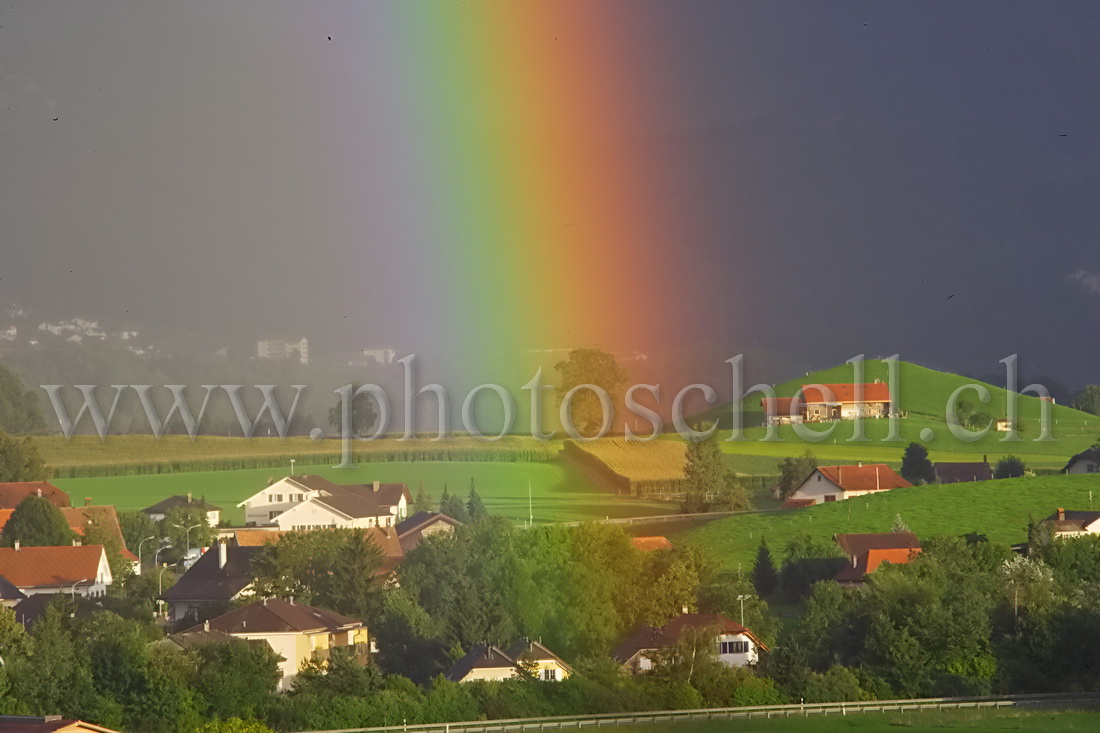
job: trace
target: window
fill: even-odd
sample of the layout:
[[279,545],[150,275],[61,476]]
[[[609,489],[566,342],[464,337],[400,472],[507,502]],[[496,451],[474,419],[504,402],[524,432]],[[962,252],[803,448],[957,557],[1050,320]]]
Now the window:
[[281,514],[281,512],[277,510],[273,510],[268,512],[269,517],[267,518],[272,519],[280,514]]
[[544,669],[543,672],[542,679],[545,681],[557,681],[557,670],[552,668],[548,669]]
[[283,494],[271,494],[270,497],[272,503],[282,503],[283,499]]
[[721,655],[736,654],[743,654],[748,653],[748,641],[725,641],[719,643],[719,652]]
[[835,502],[836,500],[836,495],[834,494],[824,495],[824,501],[827,502]]

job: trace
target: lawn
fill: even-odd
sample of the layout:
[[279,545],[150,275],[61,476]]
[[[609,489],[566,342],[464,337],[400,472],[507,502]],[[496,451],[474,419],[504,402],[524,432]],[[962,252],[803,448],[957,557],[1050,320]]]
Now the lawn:
[[654,733],[660,729],[681,733],[838,733],[887,733],[901,729],[913,733],[929,733],[933,731],[956,730],[972,733],[1019,731],[1034,733],[1060,733],[1064,731],[1092,731],[1100,729],[1100,713],[1073,711],[1068,712],[1003,710],[965,710],[892,713],[863,713],[844,716],[839,715],[764,719],[742,719],[727,721],[668,723],[622,726],[615,729],[624,733]]
[[[510,463],[443,461],[408,461],[364,464],[356,468],[340,469],[325,465],[297,465],[294,472],[319,474],[337,483],[405,482],[414,496],[421,481],[437,503],[445,483],[450,492],[467,496],[472,477],[477,490],[491,511],[502,514],[518,521],[528,517],[528,481],[531,486],[532,506],[535,522],[572,521],[668,513],[676,511],[667,504],[613,495],[595,485],[580,471],[562,462]],[[141,509],[171,495],[191,492],[222,508],[222,516],[234,523],[243,522],[243,511],[235,504],[266,486],[270,479],[284,477],[290,472],[286,469],[259,468],[255,469],[109,477],[55,479],[54,483],[70,493],[75,505],[89,496],[95,504],[115,504],[120,511]]]
[[1038,519],[1048,516],[1058,508],[1085,509],[1100,505],[1100,475],[1055,475],[946,485],[932,485],[901,489],[797,510],[772,513],[741,515],[715,520],[701,526],[671,533],[670,539],[690,541],[709,548],[722,557],[727,568],[751,568],[762,536],[781,558],[784,545],[795,535],[806,532],[828,538],[837,533],[889,531],[897,514],[920,537],[980,533],[995,541],[1014,543],[1026,541],[1026,527],[1029,515]]

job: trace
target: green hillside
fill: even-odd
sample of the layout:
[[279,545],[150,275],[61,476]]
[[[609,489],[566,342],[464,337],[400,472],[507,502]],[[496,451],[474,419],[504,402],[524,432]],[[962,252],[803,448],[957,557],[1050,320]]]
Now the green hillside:
[[[821,442],[808,441],[797,435],[792,426],[780,426],[778,442],[759,442],[766,436],[758,394],[751,394],[743,403],[746,441],[723,442],[723,450],[735,455],[781,457],[800,453],[808,447],[820,458],[834,460],[857,460],[899,463],[902,449],[909,441],[926,444],[934,460],[980,461],[987,456],[991,462],[1004,455],[1013,454],[1023,457],[1030,467],[1048,469],[1061,468],[1067,458],[1100,440],[1100,418],[1062,405],[1049,405],[1053,441],[1038,441],[1043,401],[1028,395],[1019,396],[1020,441],[1005,441],[1006,435],[993,430],[977,441],[961,440],[950,433],[946,420],[947,405],[953,392],[963,385],[980,384],[989,390],[990,402],[981,403],[976,393],[970,389],[962,395],[976,409],[996,418],[1005,416],[1007,392],[1004,388],[901,361],[895,387],[899,407],[905,416],[899,420],[901,441],[887,441],[889,422],[884,419],[862,421],[868,442],[852,442],[854,421],[839,421],[831,435]],[[803,384],[853,382],[853,366],[845,364],[788,381],[775,387],[777,397],[793,397]],[[875,359],[864,363],[865,381],[888,380],[887,365]],[[696,420],[716,420],[724,427],[730,427],[732,405],[728,404],[698,416]],[[806,426],[815,431],[826,431],[832,423],[819,423]]]
[[808,532],[821,537],[832,537],[835,533],[889,531],[897,514],[920,537],[940,535],[958,535],[974,532],[986,535],[990,540],[1012,543],[1025,542],[1028,517],[1042,518],[1054,512],[1058,507],[1081,510],[1100,506],[1100,475],[1056,475],[958,484],[920,486],[784,512],[742,515],[717,520],[679,535],[676,539],[697,543],[719,554],[728,568],[751,568],[762,536],[780,557],[787,542],[798,534]]

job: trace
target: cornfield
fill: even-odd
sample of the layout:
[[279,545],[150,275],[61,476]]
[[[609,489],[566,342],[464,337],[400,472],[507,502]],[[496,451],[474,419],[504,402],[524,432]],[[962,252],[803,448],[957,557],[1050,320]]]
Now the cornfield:
[[563,455],[585,470],[593,477],[619,493],[627,493],[639,496],[666,496],[680,494],[684,489],[685,443],[662,440],[647,442],[628,441],[624,439],[604,439],[597,441],[580,443],[573,441],[565,441]]

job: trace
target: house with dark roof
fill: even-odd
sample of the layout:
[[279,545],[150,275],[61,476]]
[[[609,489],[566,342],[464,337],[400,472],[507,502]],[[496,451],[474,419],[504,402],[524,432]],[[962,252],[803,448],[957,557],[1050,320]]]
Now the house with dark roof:
[[898,488],[908,488],[913,486],[886,464],[867,464],[859,463],[855,465],[839,466],[819,466],[802,482],[789,498],[795,500],[807,500],[812,499],[814,504],[837,501]]
[[283,478],[238,504],[245,509],[246,521],[250,526],[271,526],[284,531],[344,527],[364,528],[393,526],[406,518],[411,497],[405,483],[375,483],[363,485],[337,485],[315,474]]
[[718,614],[691,614],[685,613],[674,618],[660,628],[647,626],[639,627],[612,652],[612,658],[626,670],[637,673],[649,671],[660,663],[661,652],[675,646],[685,634],[706,635],[713,639],[719,661],[728,666],[745,666],[757,663],[761,651],[768,651],[767,646],[760,642],[749,629]]
[[6,578],[0,575],[0,606],[7,607],[13,607],[28,597]]
[[107,587],[114,582],[103,545],[80,545],[37,547],[22,547],[17,540],[14,546],[0,548],[0,575],[26,596],[62,593],[85,597],[97,597],[105,594]]
[[938,462],[934,464],[936,483],[945,484],[993,480],[993,472],[988,462]]
[[1100,534],[1100,512],[1067,510],[1063,508],[1058,508],[1055,513],[1045,518],[1041,524],[1050,538],[1067,537],[1076,537]]
[[835,575],[835,580],[842,585],[850,587],[857,587],[862,585],[868,575],[872,573],[884,563],[897,564],[906,564],[922,550],[917,535],[911,532],[887,532],[882,533],[838,534],[833,537],[843,551],[848,555],[849,562]]
[[204,501],[195,499],[192,493],[188,492],[184,495],[174,495],[142,510],[151,520],[159,522],[163,520],[169,511],[177,507],[193,507],[205,511],[207,523],[212,527],[217,527],[220,522],[220,508]]
[[494,645],[482,644],[473,646],[467,654],[457,661],[445,675],[448,680],[455,682],[498,681],[510,679],[530,674],[543,681],[560,681],[572,674],[572,667],[539,642],[531,640],[520,640],[504,651]]
[[33,482],[0,482],[0,509],[15,509],[18,504],[29,496],[34,495],[45,498],[57,507],[70,507],[70,498],[68,494],[47,481],[35,481]]
[[116,733],[111,729],[82,721],[63,718],[59,715],[36,716],[0,715],[0,733]]
[[439,533],[453,533],[455,528],[463,523],[445,514],[437,512],[418,512],[397,523],[395,529],[402,551],[407,553],[416,548],[424,537]]
[[[383,562],[376,574],[386,576],[392,575],[400,561],[404,559],[405,551],[400,541],[400,537],[396,527],[369,527],[361,531],[381,550]],[[253,529],[235,530],[232,534],[231,544],[240,547],[260,547],[274,542],[287,533],[281,530],[255,528]]]
[[253,560],[263,550],[260,546],[241,547],[229,546],[220,542],[201,556],[177,581],[174,585],[164,591],[161,597],[167,603],[169,620],[174,626],[187,619],[199,622],[225,612],[234,601],[251,595],[254,576],[252,569]]
[[370,657],[368,630],[362,622],[327,610],[279,599],[263,599],[209,620],[185,632],[220,632],[239,639],[264,641],[284,660],[279,664],[282,675],[278,688],[284,690],[289,688],[304,662],[311,660],[327,661],[334,649],[345,648],[351,651],[360,663],[365,664]]
[[1062,473],[1073,474],[1091,474],[1100,472],[1100,446],[1094,445],[1088,449],[1079,453],[1072,457],[1062,469]]

